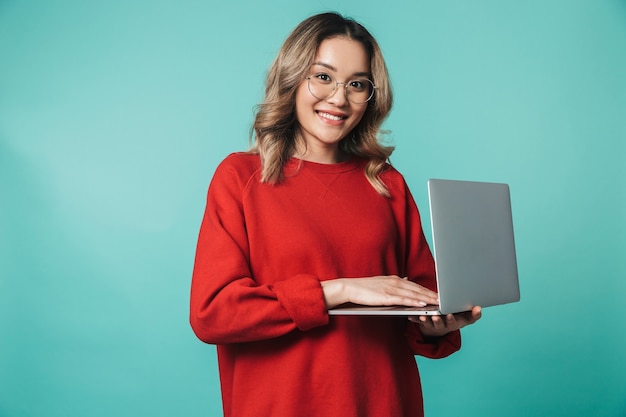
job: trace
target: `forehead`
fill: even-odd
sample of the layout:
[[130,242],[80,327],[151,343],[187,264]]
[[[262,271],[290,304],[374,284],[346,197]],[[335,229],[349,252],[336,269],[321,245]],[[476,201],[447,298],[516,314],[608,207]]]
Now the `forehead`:
[[352,74],[359,73],[370,73],[370,59],[364,47],[360,42],[344,37],[334,37],[323,40],[317,49],[315,58],[313,61],[313,66],[322,65],[327,67],[335,72]]

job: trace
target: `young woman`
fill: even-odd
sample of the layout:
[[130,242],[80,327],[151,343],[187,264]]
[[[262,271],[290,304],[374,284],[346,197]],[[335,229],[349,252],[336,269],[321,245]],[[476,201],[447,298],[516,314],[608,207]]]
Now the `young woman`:
[[250,152],[230,154],[218,167],[209,187],[207,205],[200,231],[191,289],[191,324],[199,339],[217,345],[224,413],[225,417],[304,416],[344,417],[423,416],[420,380],[414,355],[442,358],[461,348],[459,329],[480,319],[480,307],[469,313],[419,319],[341,316],[328,317],[328,309],[347,302],[369,305],[423,306],[437,303],[434,263],[422,230],[418,210],[403,178],[387,161],[393,149],[379,144],[379,128],[391,109],[392,97],[386,67],[378,44],[362,25],[331,12],[306,19],[288,36],[268,74],[265,97],[254,122],[255,142]]

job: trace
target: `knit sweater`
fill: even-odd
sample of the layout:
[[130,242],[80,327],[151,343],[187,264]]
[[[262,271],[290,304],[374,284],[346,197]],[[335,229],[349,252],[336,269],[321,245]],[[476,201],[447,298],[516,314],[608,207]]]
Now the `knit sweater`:
[[209,187],[206,210],[201,224],[192,281],[190,322],[198,338],[207,343],[217,344],[224,417],[382,417],[418,417],[424,415],[420,381],[414,354],[440,359],[460,349],[460,333],[456,331],[440,338],[424,338],[417,325],[404,318],[388,317],[328,316],[320,281],[333,279],[389,275],[405,277],[436,291],[434,262],[422,229],[418,209],[401,174],[389,165],[381,177],[391,193],[391,198],[379,195],[364,176],[364,160],[356,159],[335,164],[323,164],[291,159],[284,169],[285,179],[277,184],[260,183],[260,156],[237,152],[229,156],[219,165]]

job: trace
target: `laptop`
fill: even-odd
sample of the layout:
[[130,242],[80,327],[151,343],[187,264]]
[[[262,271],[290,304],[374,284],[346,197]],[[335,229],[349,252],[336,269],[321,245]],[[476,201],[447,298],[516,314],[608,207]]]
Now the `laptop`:
[[438,289],[439,305],[422,307],[343,305],[328,311],[330,315],[373,315],[382,316],[439,315],[468,311],[474,306],[488,307],[520,301],[520,295],[509,186],[508,184],[436,179],[429,179],[428,191],[433,238],[432,242]]

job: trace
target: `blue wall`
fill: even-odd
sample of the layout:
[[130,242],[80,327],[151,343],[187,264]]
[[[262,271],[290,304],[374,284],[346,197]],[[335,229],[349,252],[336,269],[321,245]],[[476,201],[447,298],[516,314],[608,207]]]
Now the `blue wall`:
[[369,0],[296,2],[107,1],[0,1],[0,417],[167,416],[217,416],[221,410],[215,348],[196,341],[187,323],[188,290],[198,227],[204,207],[205,192],[216,164],[229,152],[246,149],[254,105],[262,98],[264,73],[288,32],[304,17],[330,8],[359,19],[378,37],[388,62],[396,95],[394,111],[386,124],[397,150],[391,161],[404,173],[428,224],[425,182],[430,177],[507,182],[511,184],[522,291],[521,303],[487,309],[480,324],[466,330],[463,351],[442,361],[420,359],[428,416],[626,416],[626,279],[626,146],[626,3],[622,0],[478,0],[373,2]]

